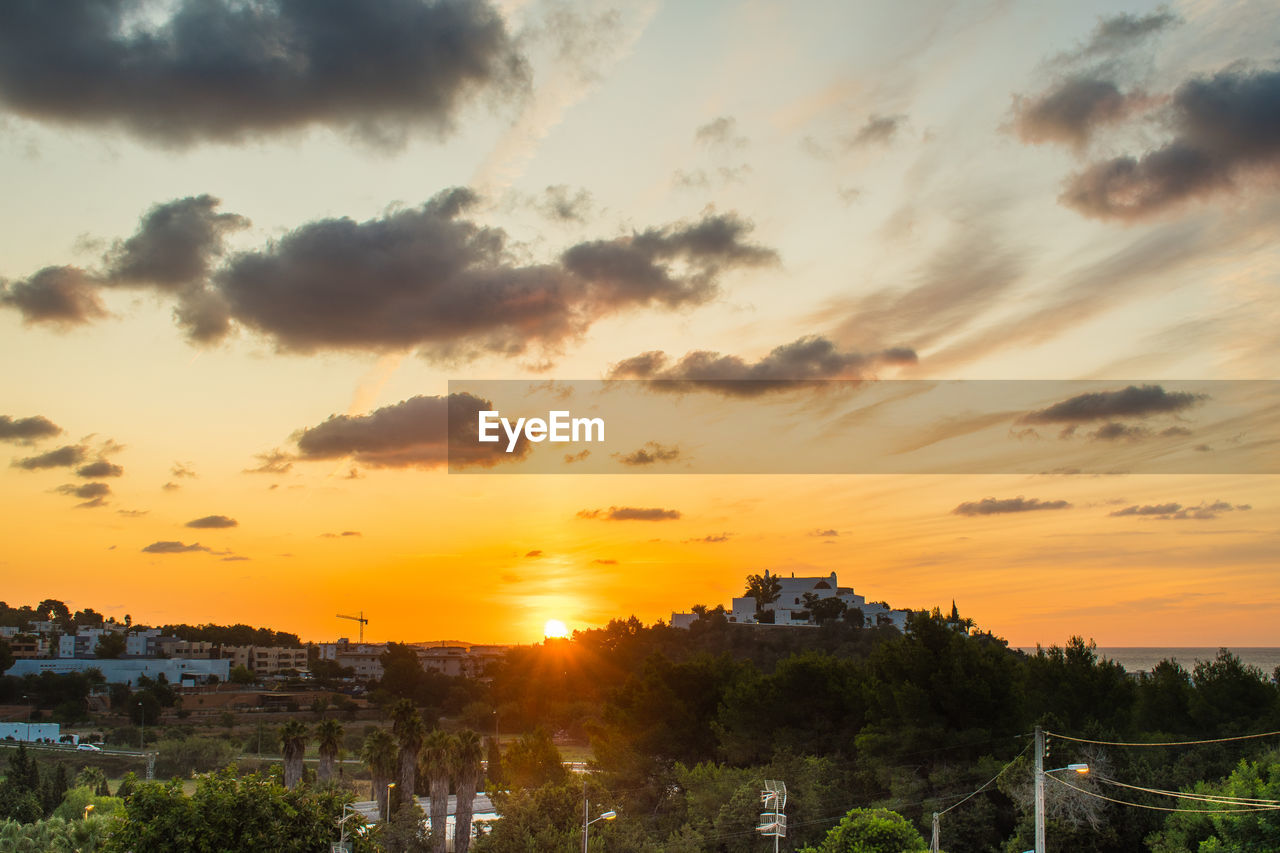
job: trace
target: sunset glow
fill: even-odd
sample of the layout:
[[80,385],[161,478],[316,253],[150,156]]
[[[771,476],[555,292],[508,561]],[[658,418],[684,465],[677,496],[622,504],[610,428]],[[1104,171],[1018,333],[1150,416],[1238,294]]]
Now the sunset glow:
[[[479,5],[492,30],[446,38],[470,64],[406,83],[397,64],[375,61],[334,98],[279,100],[290,86],[184,92],[184,72],[138,83],[125,69],[105,100],[75,74],[118,52],[108,44],[21,89],[0,79],[0,177],[5,250],[0,260],[0,513],[6,520],[0,571],[10,605],[53,598],[142,624],[244,622],[326,642],[359,629],[334,614],[364,612],[366,640],[532,643],[634,616],[649,625],[695,606],[731,605],[752,572],[828,576],[894,608],[951,607],[1015,645],[1057,644],[1078,633],[1105,646],[1273,646],[1280,609],[1278,476],[1217,464],[1234,453],[1275,454],[1275,407],[1223,412],[1220,397],[1175,389],[1177,380],[1272,380],[1280,360],[1279,148],[1246,113],[1279,92],[1272,4],[1033,4],[624,4],[613,10],[536,0]],[[778,390],[783,380],[1089,380],[1092,397],[1064,396],[1009,410],[913,409],[915,390],[861,405],[810,387]],[[647,389],[630,414],[601,420],[602,442],[501,442],[462,454],[451,430],[499,407],[503,417],[598,417],[605,404],[568,381],[703,381],[691,390]],[[841,473],[825,459],[965,458],[988,439],[995,451],[1095,454],[1093,470],[1057,459],[1016,472]],[[519,382],[535,405],[463,396],[468,380]],[[860,445],[856,430],[885,412],[911,414],[903,427]],[[736,444],[744,411],[769,423],[769,445]],[[789,454],[818,473],[732,473]],[[169,13],[163,4],[120,20],[122,34]],[[1184,462],[1178,473],[1147,473],[1137,462]],[[1193,176],[1166,172],[1186,159],[1208,164]],[[141,103],[139,92],[173,92],[171,104]],[[1203,104],[1235,118],[1219,129]],[[208,57],[238,52],[214,41]]]

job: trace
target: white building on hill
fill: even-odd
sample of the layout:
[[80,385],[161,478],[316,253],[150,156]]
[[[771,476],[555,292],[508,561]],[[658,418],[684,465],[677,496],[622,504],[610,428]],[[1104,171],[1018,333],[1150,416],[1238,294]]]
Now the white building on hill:
[[[881,624],[890,624],[902,631],[905,627],[907,616],[913,611],[892,609],[884,602],[867,602],[864,596],[856,594],[852,587],[839,587],[836,571],[825,577],[803,577],[770,575],[767,569],[763,577],[776,579],[779,585],[779,597],[765,609],[774,611],[773,625],[816,625],[806,601],[806,594],[814,596],[816,600],[836,598],[843,602],[846,614],[856,609],[862,611],[865,627],[874,627]],[[728,617],[731,622],[757,624],[757,602],[753,596],[734,597]],[[699,617],[692,613],[673,613],[671,623],[673,627],[687,628]]]

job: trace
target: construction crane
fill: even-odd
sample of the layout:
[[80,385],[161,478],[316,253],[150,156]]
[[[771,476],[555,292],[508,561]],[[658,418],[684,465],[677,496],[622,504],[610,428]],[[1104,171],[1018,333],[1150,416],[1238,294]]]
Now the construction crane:
[[363,611],[360,611],[359,616],[355,616],[340,614],[336,614],[337,618],[342,618],[358,622],[360,626],[359,629],[359,642],[363,644],[363,631],[364,625],[368,623],[369,620],[363,616]]

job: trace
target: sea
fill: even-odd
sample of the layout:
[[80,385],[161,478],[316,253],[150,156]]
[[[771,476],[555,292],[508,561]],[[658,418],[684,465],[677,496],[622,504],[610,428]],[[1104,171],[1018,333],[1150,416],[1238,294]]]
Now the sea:
[[[1149,672],[1162,660],[1175,660],[1190,672],[1198,661],[1210,661],[1217,657],[1220,648],[1214,647],[1099,647],[1095,650],[1099,657],[1109,659],[1121,664],[1128,673]],[[1228,647],[1229,651],[1238,657],[1244,665],[1256,667],[1270,678],[1280,665],[1280,647]],[[1034,654],[1035,648],[1022,648],[1026,652]]]

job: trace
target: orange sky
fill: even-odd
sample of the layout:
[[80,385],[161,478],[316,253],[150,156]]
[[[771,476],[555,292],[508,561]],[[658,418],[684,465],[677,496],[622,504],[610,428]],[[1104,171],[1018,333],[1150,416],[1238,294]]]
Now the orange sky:
[[[1224,396],[1033,425],[1042,447],[1073,448],[1100,465],[1081,475],[995,464],[980,473],[737,474],[687,472],[717,456],[720,472],[770,453],[734,432],[741,403],[712,390],[643,398],[609,427],[619,442],[576,469],[544,445],[534,452],[567,473],[446,472],[444,413],[451,383],[639,378],[1088,380],[1103,395],[1194,380],[1276,379],[1280,145],[1250,105],[1276,103],[1274,10],[1266,3],[1026,6],[673,4],[462,3],[472,16],[441,22],[424,6],[366,45],[364,28],[318,18],[359,12],[268,7],[294,60],[279,67],[252,55],[254,40],[203,33],[222,62],[193,93],[183,63],[201,53],[164,6],[107,27],[71,17],[15,21],[11,37],[59,51],[57,63],[0,69],[0,216],[6,237],[0,275],[0,423],[3,598],[14,605],[52,597],[140,622],[249,622],[323,641],[355,632],[334,614],[365,611],[370,639],[535,642],[549,618],[581,630],[634,614],[649,623],[696,604],[729,604],[751,572],[827,575],[893,607],[951,606],[1016,645],[1060,643],[1077,633],[1106,646],[1274,646],[1280,591],[1274,404],[1231,410]],[[877,462],[933,452],[953,463],[1028,442],[1027,406],[1000,413],[955,404],[865,445]],[[816,396],[794,391],[760,398],[759,412],[796,456],[857,452],[837,429],[864,422]],[[144,51],[136,26],[171,48],[141,64],[154,86],[126,85],[108,65],[59,89],[47,68],[86,68],[75,50],[100,38],[103,57]],[[343,33],[362,73],[310,78],[310,25]],[[411,59],[442,35],[472,51],[470,71]],[[1187,150],[1213,168],[1178,174],[1168,153]],[[638,476],[623,455],[667,450]]]

